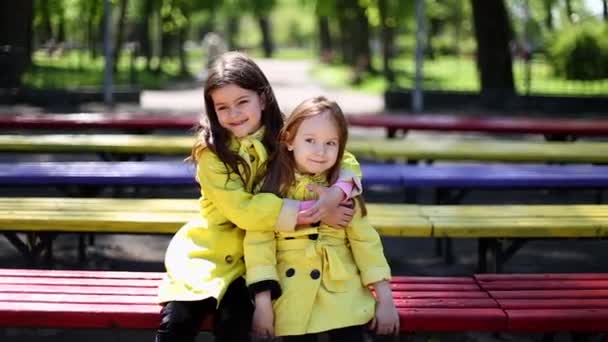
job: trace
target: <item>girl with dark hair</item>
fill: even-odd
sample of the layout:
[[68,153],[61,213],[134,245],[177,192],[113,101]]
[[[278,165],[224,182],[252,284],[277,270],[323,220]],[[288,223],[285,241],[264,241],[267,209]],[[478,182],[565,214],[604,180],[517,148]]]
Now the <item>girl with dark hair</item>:
[[[353,156],[347,154],[343,161],[344,168],[336,184],[314,204],[284,199],[270,193],[252,194],[258,182],[264,177],[268,157],[276,152],[278,135],[284,119],[267,78],[256,64],[243,53],[229,52],[218,57],[210,69],[205,85],[204,97],[206,112],[190,157],[197,165],[196,179],[200,186],[200,216],[182,227],[171,240],[165,255],[166,276],[159,290],[159,302],[163,304],[160,324],[155,341],[194,341],[205,316],[213,315],[215,342],[249,341],[253,304],[244,280],[245,268],[243,253],[243,239],[245,230],[264,231],[294,231],[296,225],[307,224],[322,221],[334,226],[343,227],[352,219],[353,210],[338,206],[344,197],[359,191],[360,168]],[[258,283],[259,289],[268,290],[277,298],[282,292],[277,282],[271,281]]]
[[[309,225],[295,231],[247,231],[244,242],[247,282],[252,289],[260,288],[259,283],[278,281],[283,294],[273,302],[270,290],[256,291],[253,331],[258,336],[281,336],[285,342],[303,341],[316,341],[317,333],[328,332],[331,341],[364,341],[364,325],[370,322],[371,328],[379,335],[399,334],[399,319],[389,285],[390,269],[385,257],[379,235],[366,219],[366,209],[361,196],[357,196],[354,203],[356,208],[353,220],[344,230],[332,229],[323,223],[319,226]],[[301,103],[288,118],[280,134],[276,157],[272,158],[261,191],[296,200],[314,200],[314,194],[309,191],[311,185],[326,186],[333,183],[339,176],[339,162],[343,156],[348,135],[347,124],[339,105],[322,97],[316,97]],[[375,298],[367,286],[374,286]]]

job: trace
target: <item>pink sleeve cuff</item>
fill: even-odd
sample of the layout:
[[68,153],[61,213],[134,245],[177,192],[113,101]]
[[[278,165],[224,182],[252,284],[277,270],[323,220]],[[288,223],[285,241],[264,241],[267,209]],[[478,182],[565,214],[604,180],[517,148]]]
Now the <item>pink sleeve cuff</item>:
[[300,201],[299,210],[299,211],[303,211],[308,209],[312,207],[316,202],[315,200],[309,200],[307,201]]
[[344,200],[349,199],[353,189],[353,184],[351,181],[339,180],[334,184],[331,186],[335,186],[339,188],[343,191],[345,196]]

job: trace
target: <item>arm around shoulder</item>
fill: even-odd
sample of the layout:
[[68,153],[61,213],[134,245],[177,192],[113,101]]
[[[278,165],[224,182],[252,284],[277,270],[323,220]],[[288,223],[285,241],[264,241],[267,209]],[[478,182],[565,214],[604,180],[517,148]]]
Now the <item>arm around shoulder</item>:
[[201,187],[201,191],[206,198],[213,202],[220,212],[241,229],[260,231],[294,231],[296,223],[299,202],[282,198],[270,193],[253,194],[246,188],[244,183],[237,174],[229,172],[228,168],[211,150],[207,149],[200,153],[197,163],[197,180]]

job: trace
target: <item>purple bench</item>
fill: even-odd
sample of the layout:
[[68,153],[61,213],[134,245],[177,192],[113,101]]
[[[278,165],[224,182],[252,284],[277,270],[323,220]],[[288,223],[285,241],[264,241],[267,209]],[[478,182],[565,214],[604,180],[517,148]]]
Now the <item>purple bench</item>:
[[[394,187],[417,188],[593,188],[608,188],[608,166],[582,165],[487,164],[445,164],[425,165],[379,164],[362,164],[364,186],[384,185]],[[89,162],[14,162],[0,163],[0,184],[19,186],[64,185],[109,186],[131,185],[136,186],[163,186],[194,185],[194,166],[180,161],[103,162],[91,161]]]

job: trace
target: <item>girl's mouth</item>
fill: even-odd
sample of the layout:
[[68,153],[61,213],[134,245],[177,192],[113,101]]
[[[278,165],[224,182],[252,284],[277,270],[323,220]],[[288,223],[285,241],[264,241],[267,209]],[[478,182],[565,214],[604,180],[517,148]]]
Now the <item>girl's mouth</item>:
[[239,126],[245,123],[246,121],[247,123],[247,119],[240,121],[231,123],[230,125],[234,127]]

